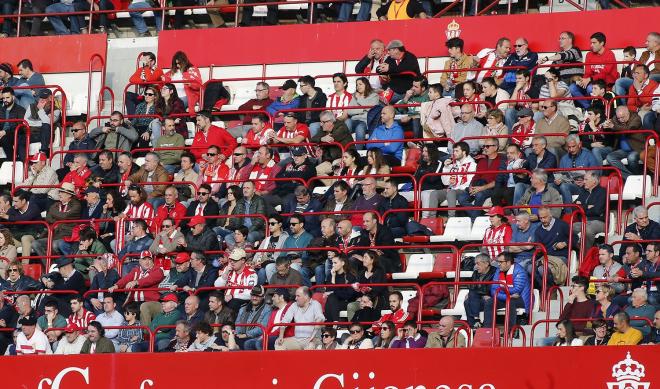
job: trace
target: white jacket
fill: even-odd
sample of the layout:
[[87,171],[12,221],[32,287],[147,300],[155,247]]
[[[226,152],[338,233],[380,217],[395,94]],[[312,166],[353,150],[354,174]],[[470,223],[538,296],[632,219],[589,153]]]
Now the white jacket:
[[[449,189],[458,190],[464,190],[468,188],[475,174],[462,174],[460,175],[443,175],[441,179],[443,183],[449,187]],[[454,172],[460,172],[464,173],[468,172],[475,173],[477,165],[474,159],[470,156],[467,156],[461,160],[454,161],[453,163],[445,164],[443,168],[443,173]],[[451,177],[456,177],[456,184],[450,185]]]

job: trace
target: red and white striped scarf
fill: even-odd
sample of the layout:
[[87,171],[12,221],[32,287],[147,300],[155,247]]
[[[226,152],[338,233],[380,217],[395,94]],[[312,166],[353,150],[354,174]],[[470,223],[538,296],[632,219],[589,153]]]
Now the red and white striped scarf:
[[[129,203],[127,207],[123,212],[127,219],[141,219],[146,221],[149,228],[151,228],[153,223],[154,211],[152,206],[147,201],[137,206]],[[133,223],[132,221],[126,221],[122,218],[118,223],[117,230],[118,232],[116,238],[116,252],[118,252],[125,246],[125,235],[131,230]]]

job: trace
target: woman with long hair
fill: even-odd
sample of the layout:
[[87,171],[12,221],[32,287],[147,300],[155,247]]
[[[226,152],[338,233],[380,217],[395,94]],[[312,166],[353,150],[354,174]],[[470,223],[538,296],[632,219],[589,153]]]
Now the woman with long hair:
[[357,296],[357,292],[349,286],[353,284],[358,280],[353,270],[349,265],[348,258],[344,255],[338,255],[332,258],[331,276],[330,280],[327,284],[338,285],[345,285],[345,287],[332,288],[324,293],[327,298],[325,306],[325,313],[326,319],[330,322],[335,322],[340,321],[340,311],[346,310],[348,303],[354,301]]
[[[152,116],[138,117],[133,120],[133,125],[137,131],[139,136],[137,140],[134,144],[134,148],[148,148],[151,141],[154,146],[156,141],[160,137],[162,124],[159,118]],[[162,101],[160,92],[157,86],[149,86],[145,88],[144,95],[144,100],[137,105],[136,110],[136,115],[162,115]]]
[[173,55],[170,71],[164,75],[164,81],[168,82],[179,81],[185,82],[174,82],[177,90],[177,94],[188,108],[188,112],[192,114],[195,113],[195,107],[199,102],[202,79],[199,70],[191,63],[186,54],[182,51],[178,51]]
[[[341,164],[337,170],[335,171],[335,175],[342,176],[352,176],[359,175],[361,170],[361,163],[360,156],[356,149],[351,148],[345,151],[342,156],[342,160]],[[355,185],[357,178],[347,178],[343,179],[351,188]]]
[[[367,113],[370,108],[378,104],[379,100],[378,94],[373,89],[368,78],[364,77],[359,77],[356,81],[356,90],[348,106],[359,106],[365,108],[359,108],[349,109],[346,111],[352,122],[351,130],[355,135],[355,141],[363,141],[366,139],[367,125]],[[359,149],[364,149],[365,144],[359,144],[355,147]]]
[[[171,83],[168,83],[163,85],[161,89],[162,107],[162,114],[164,117],[186,113],[186,108],[182,100],[180,99],[175,85]],[[175,116],[174,117],[176,132],[182,135],[186,140],[189,136],[185,117]]]
[[[354,289],[358,294],[358,296],[369,295],[373,296],[373,301],[374,309],[379,312],[386,307],[388,288],[383,286],[368,286],[371,284],[381,284],[387,282],[386,275],[380,264],[380,256],[375,250],[367,250],[363,256],[362,261],[363,269],[358,272],[356,285],[354,285]],[[354,301],[347,305],[347,314],[349,321],[353,319],[354,313],[360,309],[360,305],[359,301]]]
[[[219,215],[226,215],[224,216],[245,214],[244,204],[241,200],[243,199],[243,193],[241,188],[237,185],[230,185],[227,190],[226,202],[221,207],[219,211]],[[236,218],[227,218],[219,218],[217,226],[213,229],[219,238],[223,239],[235,231],[241,224],[241,220]]]
[[7,268],[9,263],[14,261],[17,257],[17,249],[14,243],[14,238],[10,230],[4,228],[0,230],[0,278],[5,279],[7,276]]
[[556,326],[558,331],[557,335],[557,339],[554,344],[554,346],[582,346],[583,342],[576,334],[571,320],[565,319],[559,322],[558,322]]
[[396,331],[396,327],[392,321],[384,321],[380,326],[380,331],[379,335],[375,337],[373,343],[375,349],[389,349],[393,340],[395,340],[397,335]]
[[[126,206],[125,200],[114,190],[106,192],[101,219],[112,219],[122,213]],[[110,243],[115,239],[115,233],[116,225],[114,221],[110,221],[108,222],[101,222],[99,228],[99,239],[104,245],[109,252],[114,252],[114,251]]]
[[479,103],[483,100],[480,99],[481,90],[480,85],[475,82],[470,80],[463,83],[463,96],[458,101],[459,104],[454,108],[456,117],[456,111],[460,112],[460,106],[465,103],[471,104],[475,113],[475,119],[485,124],[485,117],[487,109],[487,105]]
[[[360,174],[365,176],[377,174],[389,174],[392,170],[385,160],[383,154],[382,149],[376,148],[372,148],[367,151],[367,165],[365,165]],[[382,189],[385,185],[385,181],[389,179],[386,177],[377,177],[377,187]]]

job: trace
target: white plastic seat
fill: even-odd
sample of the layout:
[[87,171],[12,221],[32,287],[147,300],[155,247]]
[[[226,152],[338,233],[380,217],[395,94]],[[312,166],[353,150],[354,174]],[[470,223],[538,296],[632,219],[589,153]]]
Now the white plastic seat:
[[460,316],[461,319],[464,320],[466,319],[466,314],[464,304],[465,301],[469,292],[469,289],[460,289],[457,296],[455,304],[453,308],[446,308],[441,310],[441,315],[443,316],[447,315],[454,316]]
[[412,254],[408,259],[408,264],[405,272],[392,273],[392,279],[395,280],[413,279],[417,279],[420,272],[430,272],[433,270],[434,262],[434,254]]
[[[14,162],[7,161],[2,163],[0,167],[0,185],[8,185],[12,184],[12,171],[14,167]],[[23,162],[16,162],[14,184],[17,184],[23,181]]]
[[416,290],[402,290],[401,293],[403,297],[403,301],[401,306],[403,310],[407,310],[409,300],[416,296],[417,292]]
[[[637,198],[642,198],[643,180],[644,176],[640,175],[631,175],[626,179],[624,187],[622,192],[623,200],[633,200]],[[651,178],[648,174],[645,178],[646,179],[645,196],[650,198],[652,190],[652,182]]]
[[470,236],[472,224],[470,217],[452,217],[449,218],[445,227],[445,233],[442,235],[430,236],[430,242],[445,242],[457,240],[463,240],[467,237]]
[[490,221],[488,216],[481,216],[476,218],[472,226],[469,237],[469,240],[478,241],[483,241],[484,235],[486,231],[490,226]]
[[330,187],[328,186],[318,186],[313,189],[313,194],[316,195],[324,195]]

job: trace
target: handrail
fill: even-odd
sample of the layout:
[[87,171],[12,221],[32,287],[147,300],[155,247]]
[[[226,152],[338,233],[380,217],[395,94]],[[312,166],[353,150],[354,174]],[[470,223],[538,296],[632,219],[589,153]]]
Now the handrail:
[[[534,342],[534,332],[537,326],[545,323],[547,329],[549,323],[557,323],[561,321],[560,319],[541,319],[536,321],[532,325],[530,333],[530,342],[529,347],[535,347]],[[568,319],[572,322],[585,322],[587,323],[596,320],[613,321],[613,318],[601,318],[592,317],[588,318],[582,318]],[[640,320],[645,321],[652,329],[653,324],[649,318],[638,316],[630,317],[630,321],[636,320]],[[548,334],[547,330],[545,334]]]
[[[87,116],[90,116],[92,91],[92,86],[93,68],[94,60],[98,59],[101,64],[101,78],[99,94],[100,99],[98,102],[99,109],[98,114],[101,115],[100,109],[102,102],[102,91],[106,88],[111,89],[105,86],[106,76],[106,61],[99,53],[95,53],[91,55],[89,62],[88,78],[87,109]],[[89,28],[91,32],[92,18],[90,15],[89,22]],[[92,3],[89,7],[93,7]]]
[[[236,327],[259,327],[262,331],[262,351],[268,351],[268,332],[266,327],[259,323],[234,323],[233,325]],[[149,343],[150,352],[153,352],[155,347],[155,340],[157,333],[165,329],[175,329],[177,325],[161,325],[153,329],[152,333],[153,335],[150,339]],[[220,328],[227,324],[221,324],[211,323],[211,328]]]

